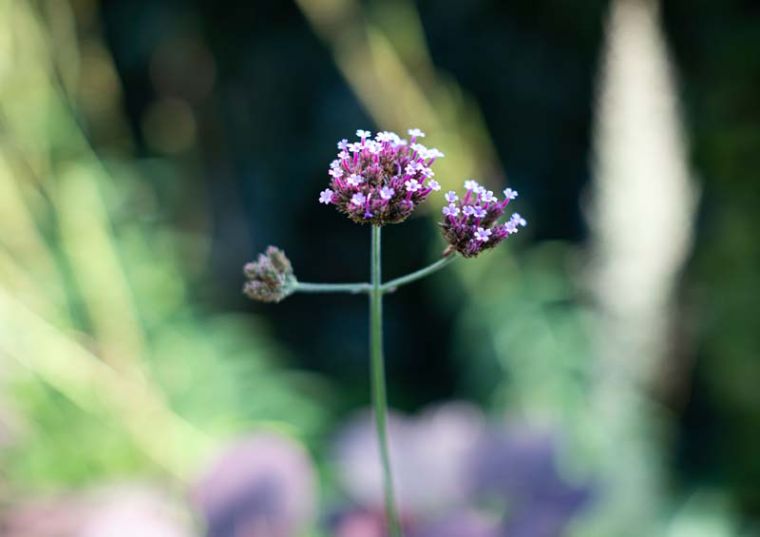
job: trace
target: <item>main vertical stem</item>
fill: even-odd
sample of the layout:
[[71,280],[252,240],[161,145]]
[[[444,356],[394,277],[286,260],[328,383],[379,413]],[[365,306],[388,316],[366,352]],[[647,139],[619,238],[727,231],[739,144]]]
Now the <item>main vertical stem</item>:
[[382,304],[383,294],[381,288],[381,226],[372,225],[371,254],[371,279],[370,306],[370,348],[372,399],[374,411],[379,449],[383,471],[386,516],[389,533],[391,537],[402,537],[395,502],[387,434],[387,405],[384,364],[382,341]]

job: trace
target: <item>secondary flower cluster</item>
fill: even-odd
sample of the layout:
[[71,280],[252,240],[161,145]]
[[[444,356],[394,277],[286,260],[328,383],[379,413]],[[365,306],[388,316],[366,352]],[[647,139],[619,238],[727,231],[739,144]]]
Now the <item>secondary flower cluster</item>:
[[247,263],[244,267],[244,273],[247,279],[243,291],[247,296],[253,299],[265,302],[279,302],[292,293],[297,282],[290,262],[283,251],[273,246],[269,246],[264,254],[260,254],[257,261]]
[[426,135],[418,129],[409,129],[409,140],[404,139],[395,133],[386,131],[377,133],[372,140],[370,132],[361,129],[356,131],[359,141],[349,142],[345,138],[339,142],[337,158],[331,162],[329,173],[331,177],[330,187],[322,191],[319,198],[320,203],[334,205],[354,222],[381,225],[402,222],[412,213],[416,206],[425,200],[431,192],[440,190],[440,184],[433,179],[434,173],[431,168],[436,158],[443,157],[443,153],[433,148],[429,149],[416,141]]
[[473,257],[485,250],[494,247],[508,236],[518,232],[519,227],[524,227],[528,222],[515,212],[506,223],[500,224],[496,222],[504,213],[509,202],[519,196],[517,192],[509,188],[504,190],[504,199],[500,201],[494,194],[472,179],[464,182],[466,192],[461,199],[454,191],[449,191],[445,196],[448,205],[442,209],[443,219],[441,225],[445,239],[450,243],[446,254],[456,251],[465,257]]

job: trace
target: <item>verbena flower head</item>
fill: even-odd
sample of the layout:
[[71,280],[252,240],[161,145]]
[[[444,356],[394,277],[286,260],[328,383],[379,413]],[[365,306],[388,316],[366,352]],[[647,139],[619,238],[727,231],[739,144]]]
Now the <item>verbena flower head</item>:
[[440,224],[445,238],[450,245],[447,249],[447,254],[456,251],[465,257],[473,257],[485,250],[494,247],[510,235],[518,232],[519,227],[524,227],[528,222],[515,212],[506,223],[496,222],[504,213],[509,202],[517,197],[517,192],[508,188],[504,190],[504,200],[499,200],[492,191],[486,189],[473,180],[466,180],[465,185],[465,194],[460,197],[453,190],[445,194],[445,198],[448,203],[442,210],[443,220]]
[[279,302],[292,293],[297,282],[290,262],[283,251],[273,246],[269,246],[264,254],[260,254],[257,261],[247,263],[244,267],[244,273],[248,281],[244,284],[243,292],[252,299],[265,302]]
[[395,133],[386,131],[377,133],[373,139],[370,132],[359,129],[356,133],[360,141],[350,142],[346,139],[339,141],[337,158],[330,164],[330,186],[320,193],[319,202],[327,205],[331,204],[355,222],[379,225],[403,222],[433,191],[440,190],[440,184],[432,178],[434,173],[431,167],[435,160],[444,156],[441,152],[418,143],[417,139],[424,137],[424,133],[418,129],[409,129],[409,139],[404,139]]

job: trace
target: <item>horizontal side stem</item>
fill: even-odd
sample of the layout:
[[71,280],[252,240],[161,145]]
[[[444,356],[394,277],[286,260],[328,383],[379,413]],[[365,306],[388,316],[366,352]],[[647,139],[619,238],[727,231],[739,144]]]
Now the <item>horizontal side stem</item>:
[[368,293],[371,291],[372,287],[369,283],[314,283],[302,282],[298,281],[293,288],[293,292],[317,293],[353,293],[351,294]]
[[[372,292],[372,284],[360,282],[354,283],[319,283],[301,282],[299,281],[294,284],[293,292],[318,293],[338,293],[367,294]],[[399,287],[415,281],[431,274],[443,268],[456,259],[457,255],[453,254],[439,260],[432,264],[409,274],[389,281],[379,287],[382,294],[393,292]]]
[[413,282],[437,271],[443,268],[453,261],[457,256],[452,254],[443,258],[428,266],[409,274],[387,282],[381,286],[381,291],[384,293],[394,292],[400,286]]

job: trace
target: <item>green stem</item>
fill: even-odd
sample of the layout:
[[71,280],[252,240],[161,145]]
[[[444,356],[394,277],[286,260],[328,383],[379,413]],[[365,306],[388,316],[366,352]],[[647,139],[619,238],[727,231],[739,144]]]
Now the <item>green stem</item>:
[[372,397],[380,455],[382,464],[386,515],[389,533],[391,537],[402,537],[394,498],[392,472],[391,468],[387,434],[387,407],[384,364],[382,344],[382,305],[383,291],[381,281],[381,227],[372,225],[371,256],[370,326],[370,349]]
[[452,254],[443,258],[428,266],[402,277],[390,281],[382,285],[381,289],[383,293],[387,293],[395,291],[400,286],[413,282],[441,269],[456,259],[456,254]]
[[[371,294],[373,290],[373,283],[319,283],[301,282],[299,281],[294,284],[293,292],[318,293],[347,293],[358,294],[367,293]],[[456,259],[456,255],[452,254],[439,260],[432,264],[407,275],[395,279],[380,285],[380,292],[384,294],[393,292],[399,287],[415,281],[435,272],[443,268]]]
[[302,282],[298,281],[295,285],[293,292],[321,293],[344,292],[355,294],[364,293],[369,293],[371,290],[371,285],[367,283],[312,283]]

